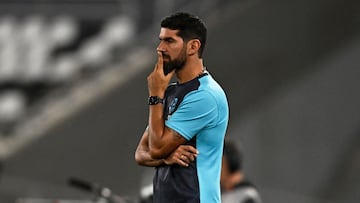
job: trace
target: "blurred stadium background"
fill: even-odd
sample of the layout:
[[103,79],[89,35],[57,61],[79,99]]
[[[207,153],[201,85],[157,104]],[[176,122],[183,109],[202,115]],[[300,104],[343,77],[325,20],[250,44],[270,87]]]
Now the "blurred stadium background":
[[227,91],[231,115],[228,132],[228,136],[241,142],[245,155],[245,170],[248,176],[258,186],[265,203],[357,203],[360,199],[360,135],[360,2],[356,0],[179,0],[10,0],[1,0],[0,5],[0,203],[13,203],[20,198],[71,200],[85,200],[91,198],[91,194],[71,188],[67,183],[68,177],[79,177],[111,188],[113,192],[136,202],[139,198],[140,191],[146,184],[147,168],[137,166],[134,160],[134,150],[147,122],[147,97],[146,76],[152,69],[156,59],[155,50],[158,41],[159,23],[161,18],[175,11],[190,11],[204,19],[209,29],[208,43],[205,53],[205,63],[208,68]]

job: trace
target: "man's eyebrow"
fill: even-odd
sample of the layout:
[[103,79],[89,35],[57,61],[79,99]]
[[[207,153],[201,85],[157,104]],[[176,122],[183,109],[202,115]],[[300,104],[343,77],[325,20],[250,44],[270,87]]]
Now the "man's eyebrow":
[[170,40],[176,40],[172,37],[165,37],[163,38],[159,37],[159,40],[169,41]]

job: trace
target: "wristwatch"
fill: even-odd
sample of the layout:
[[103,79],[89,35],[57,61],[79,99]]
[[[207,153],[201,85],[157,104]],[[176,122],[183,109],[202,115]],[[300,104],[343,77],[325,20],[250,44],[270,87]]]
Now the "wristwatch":
[[148,99],[148,105],[155,105],[161,103],[159,104],[163,104],[164,103],[164,99],[159,98],[161,97],[155,96],[150,96]]

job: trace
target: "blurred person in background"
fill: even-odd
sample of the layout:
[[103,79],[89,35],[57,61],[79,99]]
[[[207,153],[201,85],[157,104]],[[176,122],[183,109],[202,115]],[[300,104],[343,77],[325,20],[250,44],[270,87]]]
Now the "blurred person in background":
[[254,184],[247,180],[244,173],[243,168],[243,154],[239,146],[232,140],[226,139],[224,145],[223,160],[222,164],[221,179],[222,203],[260,203],[262,202],[258,191]]
[[[153,202],[158,203],[182,202],[193,203],[221,203],[220,179],[223,144],[228,122],[229,111],[226,95],[221,87],[204,67],[202,56],[206,41],[207,30],[203,22],[196,16],[181,12],[162,19],[159,37],[160,42],[157,48],[158,60],[153,71],[148,77],[149,104],[149,116],[148,125],[140,140],[135,153],[135,159],[138,164],[146,166],[154,166],[156,169],[153,181]],[[176,75],[177,82],[169,85],[172,75]]]

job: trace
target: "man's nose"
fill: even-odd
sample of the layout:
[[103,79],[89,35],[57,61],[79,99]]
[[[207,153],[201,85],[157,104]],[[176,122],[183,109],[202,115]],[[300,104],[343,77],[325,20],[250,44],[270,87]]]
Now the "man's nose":
[[161,42],[160,42],[157,48],[157,51],[165,52],[166,51],[164,45],[163,47],[163,43]]

